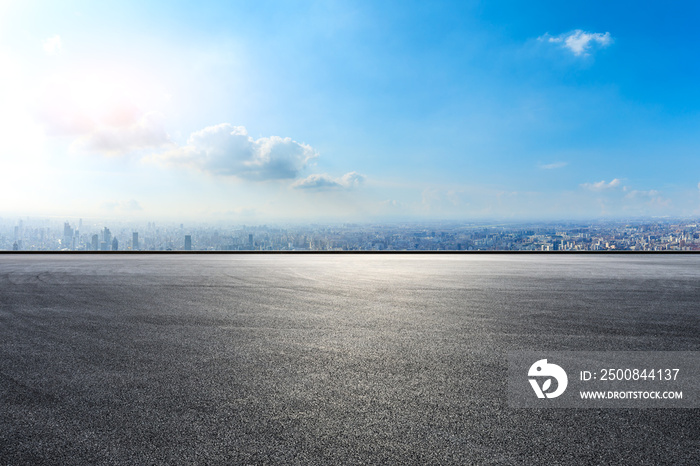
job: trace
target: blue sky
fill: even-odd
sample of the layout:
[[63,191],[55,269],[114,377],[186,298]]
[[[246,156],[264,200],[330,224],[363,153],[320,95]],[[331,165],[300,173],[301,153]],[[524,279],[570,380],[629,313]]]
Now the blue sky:
[[438,219],[546,219],[700,215],[700,61],[699,5],[694,2],[585,2],[306,2],[38,2],[0,1],[0,164],[0,214],[16,215],[95,216],[213,220],[240,222]]

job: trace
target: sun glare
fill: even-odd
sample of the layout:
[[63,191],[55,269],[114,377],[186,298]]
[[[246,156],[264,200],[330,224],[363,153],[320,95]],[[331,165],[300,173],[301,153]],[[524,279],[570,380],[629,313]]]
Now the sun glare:
[[133,97],[133,93],[129,93],[126,81],[117,76],[93,73],[55,77],[44,88],[40,98],[40,106],[64,126],[77,125],[74,129],[78,132],[89,129],[84,126],[93,126],[101,124],[117,124],[131,115],[138,114],[138,104]]

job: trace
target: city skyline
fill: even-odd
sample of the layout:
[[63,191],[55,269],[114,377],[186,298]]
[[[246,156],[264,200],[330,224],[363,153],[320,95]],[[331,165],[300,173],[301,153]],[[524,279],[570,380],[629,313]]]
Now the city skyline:
[[526,223],[481,222],[477,223],[449,222],[380,224],[363,223],[288,225],[224,225],[145,222],[99,222],[91,221],[63,222],[62,231],[58,222],[46,219],[20,219],[16,222],[7,222],[0,218],[0,250],[27,251],[208,251],[212,252],[233,251],[469,251],[700,251],[700,219],[670,219],[621,221]]
[[700,9],[693,1],[664,5],[652,2],[565,4],[554,2],[198,2],[18,2],[0,2],[0,139],[0,216],[10,219],[29,216],[117,218],[132,221],[195,221],[246,224],[313,222],[475,221],[493,218],[508,221],[700,215],[700,95],[695,84],[700,78],[700,65],[692,58],[700,43],[696,25]]

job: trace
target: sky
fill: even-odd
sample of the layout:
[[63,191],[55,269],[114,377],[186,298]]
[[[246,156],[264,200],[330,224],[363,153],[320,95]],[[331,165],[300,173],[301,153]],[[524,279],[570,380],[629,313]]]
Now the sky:
[[529,220],[700,216],[700,15],[698,2],[386,1],[62,1],[0,0],[0,214],[244,222],[443,220]]

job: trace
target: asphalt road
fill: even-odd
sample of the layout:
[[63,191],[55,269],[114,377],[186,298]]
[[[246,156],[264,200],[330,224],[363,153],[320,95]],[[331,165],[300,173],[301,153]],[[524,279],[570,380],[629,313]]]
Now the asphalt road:
[[253,255],[0,256],[0,465],[58,464],[697,464],[700,454],[700,409],[511,409],[506,400],[508,350],[614,351],[631,350],[700,351],[700,256],[408,255],[384,256],[362,255]]

